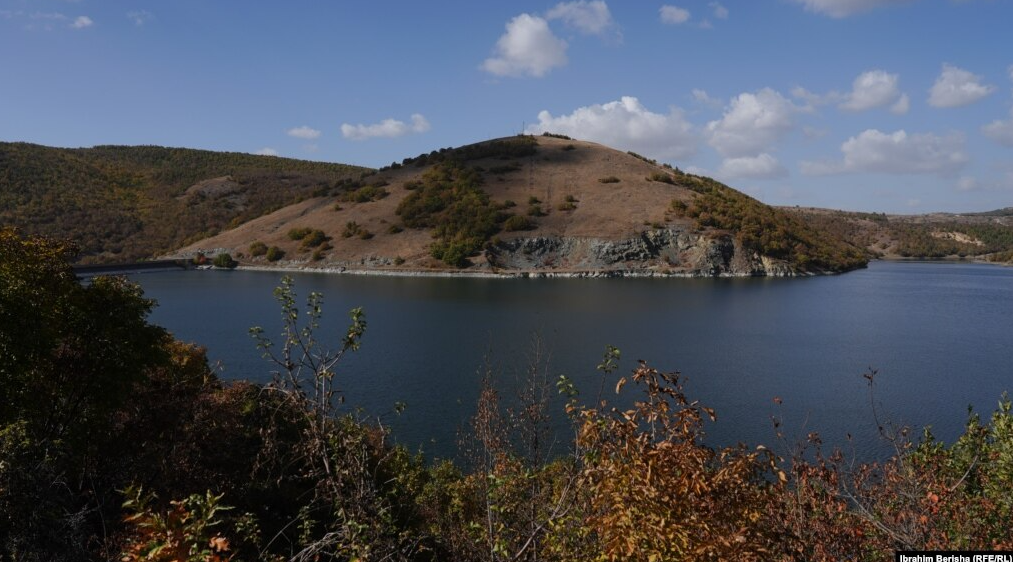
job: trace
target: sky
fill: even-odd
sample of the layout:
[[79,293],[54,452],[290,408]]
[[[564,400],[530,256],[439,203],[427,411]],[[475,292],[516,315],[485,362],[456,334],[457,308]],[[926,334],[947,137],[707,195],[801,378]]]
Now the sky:
[[0,139],[65,147],[148,144],[255,153],[376,167],[436,149],[516,134],[549,131],[640,153],[689,172],[712,176],[769,204],[897,213],[985,211],[1013,204],[1013,0],[735,0],[438,2],[347,2],[191,0],[0,0]]

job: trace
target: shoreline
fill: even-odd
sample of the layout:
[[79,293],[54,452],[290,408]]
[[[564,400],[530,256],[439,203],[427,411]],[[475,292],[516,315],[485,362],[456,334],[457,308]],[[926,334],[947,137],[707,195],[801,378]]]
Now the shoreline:
[[274,266],[256,265],[239,265],[234,269],[244,271],[290,272],[389,277],[452,278],[501,279],[588,278],[671,278],[688,279],[701,278],[782,278],[795,277],[802,278],[826,275],[836,275],[841,273],[803,273],[791,276],[774,276],[724,273],[716,275],[710,275],[684,272],[668,273],[649,270],[581,270],[577,271],[541,270],[506,271],[500,272],[455,270],[451,271],[419,270],[356,269],[342,266],[329,267]]

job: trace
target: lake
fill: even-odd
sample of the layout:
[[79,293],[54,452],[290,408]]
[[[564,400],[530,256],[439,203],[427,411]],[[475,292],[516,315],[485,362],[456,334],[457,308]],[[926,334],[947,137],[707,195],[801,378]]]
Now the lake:
[[[482,374],[489,365],[504,396],[513,396],[531,362],[534,339],[540,340],[551,380],[564,373],[576,381],[586,402],[593,402],[601,382],[595,369],[607,344],[622,349],[621,374],[627,374],[640,358],[663,370],[680,370],[687,378],[686,393],[718,411],[718,422],[708,426],[708,444],[775,443],[770,415],[781,416],[790,435],[798,437],[817,430],[828,443],[843,444],[850,433],[858,457],[880,457],[886,450],[877,435],[864,374],[871,368],[879,370],[875,399],[889,419],[919,427],[930,424],[938,437],[951,442],[962,430],[969,404],[987,416],[1013,381],[1013,268],[964,263],[872,262],[868,269],[835,276],[795,279],[521,279],[421,278],[292,273],[300,301],[313,290],[326,296],[321,338],[339,345],[352,307],[364,307],[368,326],[361,350],[346,357],[337,370],[347,407],[355,406],[390,425],[396,441],[435,457],[455,454],[457,437],[474,411]],[[180,271],[133,276],[159,305],[150,318],[183,340],[203,343],[226,379],[270,380],[271,369],[248,334],[250,326],[262,326],[270,337],[281,332],[280,310],[271,293],[282,273],[246,271]],[[559,451],[565,440],[563,415],[558,416]],[[399,416],[392,411],[399,400],[408,406]],[[606,385],[610,397],[617,374]]]

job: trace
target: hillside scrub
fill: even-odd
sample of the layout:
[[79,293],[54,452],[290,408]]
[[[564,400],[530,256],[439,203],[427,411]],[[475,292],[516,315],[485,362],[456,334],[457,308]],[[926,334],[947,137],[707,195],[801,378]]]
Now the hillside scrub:
[[465,267],[468,263],[468,257],[478,252],[489,238],[498,232],[506,216],[481,187],[482,177],[477,171],[457,162],[449,161],[435,165],[423,174],[420,185],[401,201],[396,211],[406,228],[432,228],[435,241],[430,245],[430,253],[434,257],[453,267]]
[[864,251],[807,225],[803,220],[780,210],[765,205],[710,178],[688,174],[677,173],[680,184],[697,193],[690,204],[683,210],[682,204],[673,202],[672,209],[694,219],[698,228],[712,227],[731,231],[744,248],[762,255],[783,260],[803,270],[845,271],[865,266],[867,260]]
[[[273,377],[267,385],[220,381],[201,348],[179,342],[146,320],[152,305],[134,284],[111,277],[80,284],[69,267],[74,248],[0,228],[0,419],[0,556],[5,560],[268,560],[533,561],[636,560],[886,560],[898,549],[1013,549],[1013,407],[1005,395],[990,417],[969,416],[965,432],[953,444],[943,444],[926,431],[918,439],[873,413],[894,454],[879,462],[861,465],[838,450],[824,451],[817,434],[778,453],[768,447],[708,447],[702,427],[718,414],[691,398],[680,373],[660,371],[641,361],[624,377],[618,349],[608,346],[598,366],[602,387],[590,403],[566,376],[551,381],[537,348],[519,396],[508,407],[487,372],[459,461],[430,462],[392,443],[384,425],[358,417],[339,399],[342,381],[355,375],[343,367],[343,358],[363,345],[367,324],[364,311],[354,308],[336,341],[321,339],[322,295],[309,294],[303,307],[289,278],[274,291],[282,313],[280,338],[269,338],[277,329],[252,328],[253,342],[266,356]],[[547,425],[552,395],[559,395],[575,436],[561,456],[549,455]],[[620,396],[610,405],[611,394],[637,393],[635,403]],[[776,436],[783,441],[784,427],[775,419]],[[865,374],[872,393],[877,373]]]

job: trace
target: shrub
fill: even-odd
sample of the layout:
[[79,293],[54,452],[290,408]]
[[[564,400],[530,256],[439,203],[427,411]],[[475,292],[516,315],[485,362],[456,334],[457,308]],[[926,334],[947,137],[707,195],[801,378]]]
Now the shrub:
[[306,250],[318,247],[327,242],[329,238],[321,229],[313,229],[302,238],[301,249]]
[[571,203],[577,203],[577,199],[571,194],[569,194],[565,196],[565,201]]
[[392,224],[388,227],[387,232],[390,234],[397,234],[403,231],[403,228],[398,224]]
[[654,172],[646,178],[649,181],[665,183],[675,185],[675,181],[669,174],[662,172]]
[[396,256],[393,261],[394,266],[400,266],[404,264],[406,260],[402,257],[400,256]]
[[680,199],[673,199],[670,204],[670,209],[680,216],[685,216],[687,211],[688,207],[686,203]]
[[216,255],[213,261],[214,267],[230,269],[235,268],[238,264],[232,257],[229,253],[221,253]]
[[489,167],[489,172],[495,175],[501,175],[512,172],[517,171],[521,169],[519,165],[515,163],[505,165]]
[[268,248],[264,242],[256,241],[251,243],[249,247],[249,252],[251,256],[256,257],[264,255],[267,253]]
[[571,211],[576,209],[577,207],[574,202],[568,201],[557,204],[557,210],[562,211]]
[[272,246],[267,249],[265,256],[267,260],[271,262],[275,262],[283,258],[285,254],[283,250],[276,246]]
[[354,221],[350,221],[346,223],[346,224],[344,229],[341,234],[342,238],[349,238],[358,234],[362,228],[359,224]]
[[621,181],[619,177],[613,176],[605,176],[607,177],[599,178],[599,182],[604,184],[613,183],[618,183]]
[[572,140],[572,138],[566,135],[562,134],[556,134],[548,132],[544,132],[543,131],[542,136],[551,138],[555,138],[565,140]]
[[541,202],[537,197],[532,195],[528,199],[528,204],[531,205],[536,205],[541,203]]
[[527,216],[537,217],[541,217],[547,215],[542,209],[540,205],[534,204],[535,205],[530,205],[527,211]]
[[534,223],[528,217],[517,215],[512,215],[506,219],[503,225],[504,230],[512,232],[515,231],[520,231],[529,230],[534,227]]
[[287,234],[288,238],[294,241],[302,240],[304,238],[312,232],[312,229],[308,227],[302,227],[300,228],[293,228],[289,230]]
[[571,151],[576,149],[576,146],[572,144],[568,144],[561,148],[563,149],[560,150],[567,151]]
[[388,196],[389,192],[382,187],[387,183],[382,181],[382,185],[368,185],[357,189],[353,191],[342,194],[341,200],[346,202],[363,203],[380,200]]

